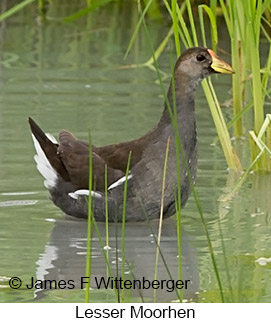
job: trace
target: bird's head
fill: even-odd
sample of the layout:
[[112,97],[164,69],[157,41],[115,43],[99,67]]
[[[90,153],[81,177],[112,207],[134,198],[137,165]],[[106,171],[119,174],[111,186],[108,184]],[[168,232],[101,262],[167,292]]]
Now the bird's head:
[[210,49],[199,47],[194,47],[188,49],[184,51],[177,61],[175,67],[175,75],[184,75],[189,76],[192,80],[199,81],[205,78],[214,73],[218,73],[231,74],[235,73],[233,69],[230,65],[220,58]]

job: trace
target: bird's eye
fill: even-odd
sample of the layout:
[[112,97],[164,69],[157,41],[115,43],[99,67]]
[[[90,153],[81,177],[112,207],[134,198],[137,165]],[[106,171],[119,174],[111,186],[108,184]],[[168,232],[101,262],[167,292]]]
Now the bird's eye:
[[203,54],[198,54],[196,58],[197,58],[198,61],[202,61],[205,60],[205,56],[201,55]]

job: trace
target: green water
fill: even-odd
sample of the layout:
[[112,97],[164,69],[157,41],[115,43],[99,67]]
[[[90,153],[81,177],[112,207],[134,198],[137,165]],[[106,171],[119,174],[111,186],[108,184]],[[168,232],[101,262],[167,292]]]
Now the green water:
[[[122,66],[146,61],[150,55],[144,32],[140,32],[131,53],[125,62],[123,58],[138,17],[135,10],[129,10],[128,1],[126,6],[112,4],[96,11],[86,18],[69,24],[56,21],[41,24],[37,21],[35,4],[27,8],[0,24],[0,302],[75,302],[84,301],[84,291],[78,287],[80,278],[85,272],[86,242],[86,222],[67,217],[50,202],[41,176],[37,171],[33,158],[34,150],[27,122],[28,115],[32,117],[47,131],[56,136],[60,129],[68,129],[81,139],[88,139],[88,129],[91,129],[93,143],[103,145],[139,137],[154,126],[159,119],[163,106],[163,100],[156,73],[149,68],[119,69]],[[266,174],[252,174],[238,193],[229,202],[220,202],[221,198],[233,188],[236,178],[228,171],[220,146],[212,144],[216,135],[215,129],[204,96],[199,88],[197,95],[197,115],[199,147],[199,168],[196,188],[198,192],[214,249],[226,301],[245,302],[271,302],[271,262],[259,264],[258,259],[271,257],[270,225],[271,209],[270,193],[271,189],[271,176]],[[192,196],[183,211],[183,279],[190,279],[192,283],[184,293],[184,299],[203,302],[221,302],[220,296],[205,234]],[[126,256],[132,268],[126,267],[128,279],[132,271],[136,278],[154,279],[155,250],[154,239],[146,223],[127,224],[126,231]],[[164,222],[162,238],[162,250],[173,278],[177,279],[177,262],[176,222],[173,216]],[[74,280],[77,286],[73,289],[43,290],[29,290],[24,285],[30,281],[30,277],[37,279]],[[92,275],[98,277],[106,276],[106,267],[97,236],[94,234],[92,253]],[[158,46],[169,29],[165,20],[149,21],[149,26],[154,46]],[[229,76],[219,76],[213,80],[221,103],[230,99],[231,80]],[[73,9],[65,1],[50,7],[48,15],[52,17],[63,17],[79,9],[78,3]],[[116,270],[116,251],[121,250],[120,242],[116,246],[115,227],[110,225],[110,246],[109,257],[112,270]],[[117,301],[115,292],[95,289],[91,291],[91,300],[97,302]],[[153,290],[144,290],[142,296],[135,290],[127,298],[131,301],[153,301]],[[236,144],[245,164],[249,163],[247,138]],[[161,301],[170,301],[178,299],[173,291],[158,290],[157,299]],[[168,47],[158,62],[164,72],[170,72]],[[8,281],[11,276],[21,277],[23,284],[20,290],[9,289]],[[158,270],[158,279],[170,279],[164,265],[160,260]],[[222,37],[220,48],[228,48],[226,38]],[[231,109],[223,108],[228,121],[231,116]],[[99,224],[99,229],[104,237],[104,224]],[[250,129],[251,120],[247,118],[246,130]],[[154,220],[151,225],[157,232],[157,224]],[[164,81],[169,84],[169,73]]]

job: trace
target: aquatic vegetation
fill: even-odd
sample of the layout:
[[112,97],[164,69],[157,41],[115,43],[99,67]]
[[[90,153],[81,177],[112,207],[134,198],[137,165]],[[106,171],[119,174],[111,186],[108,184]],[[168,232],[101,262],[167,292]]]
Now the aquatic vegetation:
[[[91,264],[92,256],[91,258],[92,246],[92,230],[93,218],[92,214],[93,214],[92,210],[92,206],[93,206],[91,194],[90,193],[88,200],[88,209],[87,230],[87,242],[86,247],[87,251],[86,256],[86,267],[85,274],[86,272],[86,277],[91,277]],[[91,192],[92,188],[92,147],[91,134],[89,130],[89,158],[90,156],[89,160],[89,189]],[[90,284],[90,278],[89,278],[86,285],[85,296],[85,302],[89,302]]]
[[0,22],[8,18],[14,14],[21,10],[26,6],[35,1],[37,0],[23,0],[23,1],[6,11],[1,14],[0,15]]
[[[240,115],[240,118],[234,122],[234,131],[236,138],[243,135],[242,117],[240,114],[243,108],[246,97],[253,102],[254,122],[254,132],[257,136],[264,123],[264,105],[265,99],[268,93],[267,89],[267,85],[270,81],[271,59],[271,40],[267,30],[271,24],[265,17],[265,13],[271,13],[271,0],[251,1],[229,1],[220,0],[222,10],[227,26],[231,41],[232,63],[237,73],[233,77],[233,99],[234,117]],[[255,170],[259,169],[270,170],[271,158],[258,158],[255,163],[256,157],[260,151],[252,135],[251,146],[251,155]],[[264,66],[261,67],[260,40],[262,34],[270,44],[269,53]],[[248,93],[251,94],[248,98]]]
[[[209,19],[212,49],[217,50],[218,38],[217,16],[219,11],[222,14],[226,24],[231,45],[232,64],[236,73],[232,76],[233,82],[233,119],[227,126],[211,81],[204,80],[202,84],[215,125],[222,149],[229,168],[242,171],[242,162],[235,152],[231,139],[229,128],[233,127],[235,138],[245,135],[243,131],[243,116],[253,108],[254,126],[254,131],[257,136],[264,121],[264,107],[265,101],[270,92],[268,85],[270,81],[271,59],[271,46],[265,63],[261,61],[260,48],[260,41],[261,35],[271,45],[270,31],[271,0],[251,1],[241,0],[237,2],[232,0],[210,0],[209,5],[202,4],[198,1],[185,0],[180,6],[176,0],[163,0],[163,5],[155,0],[146,0],[142,2],[138,1],[134,9],[138,11],[142,10],[127,49],[126,58],[131,49],[143,20],[147,16],[151,19],[159,19],[166,10],[172,21],[172,25],[167,35],[153,56],[158,59],[173,33],[177,56],[180,56],[181,43],[186,47],[197,46],[201,44],[206,47],[207,45],[205,25],[206,24],[205,13]],[[45,19],[55,19],[70,22],[83,17],[96,9],[108,4],[113,0],[85,0],[86,7],[66,17],[47,17],[47,7],[54,5],[45,1],[37,1],[40,15]],[[250,142],[253,170],[270,170],[270,158],[266,158],[266,154],[254,162],[260,151],[252,136]],[[36,0],[25,0],[0,15],[0,21],[6,19]],[[154,61],[152,57],[144,63],[126,67],[154,66]],[[201,41],[196,29],[195,18],[200,23]],[[118,0],[121,6],[122,1]]]

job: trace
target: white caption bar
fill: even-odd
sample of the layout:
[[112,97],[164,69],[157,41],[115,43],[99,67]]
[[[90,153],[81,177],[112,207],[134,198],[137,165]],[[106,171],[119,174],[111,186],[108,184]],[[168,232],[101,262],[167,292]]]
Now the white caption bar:
[[15,323],[25,321],[29,323],[58,322],[63,322],[67,323],[72,322],[108,322],[120,320],[124,322],[133,322],[138,321],[149,322],[167,320],[182,322],[210,323],[249,322],[265,321],[270,315],[270,304],[204,304],[188,303],[184,304],[174,303],[159,303],[155,304],[151,303],[138,303],[130,304],[124,303],[118,304],[112,303],[108,304],[94,303],[87,304],[83,303],[79,304],[69,303],[71,304],[43,304],[39,303],[35,304],[23,304],[7,303],[5,304],[0,304],[0,322],[4,322]]

